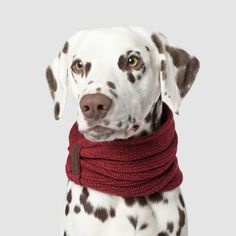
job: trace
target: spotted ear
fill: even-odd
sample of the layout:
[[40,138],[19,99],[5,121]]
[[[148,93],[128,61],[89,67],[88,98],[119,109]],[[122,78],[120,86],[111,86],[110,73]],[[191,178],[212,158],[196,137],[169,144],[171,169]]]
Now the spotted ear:
[[62,50],[59,54],[47,68],[46,71],[46,78],[49,86],[50,92],[54,102],[54,115],[56,120],[57,120],[61,117],[64,110],[66,100],[67,92],[67,60],[68,48],[69,46],[67,42],[66,42]]
[[200,65],[198,59],[195,57],[190,55],[185,51],[179,48],[170,45],[162,34],[152,34],[151,37],[159,52],[160,58],[160,78],[161,82],[162,96],[163,100],[167,103],[174,112],[178,114],[182,99],[184,98],[190,89],[194,81]]

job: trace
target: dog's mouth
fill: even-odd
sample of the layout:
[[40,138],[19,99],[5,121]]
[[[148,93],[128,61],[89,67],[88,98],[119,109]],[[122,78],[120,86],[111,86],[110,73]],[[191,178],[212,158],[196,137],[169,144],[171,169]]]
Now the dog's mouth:
[[113,129],[99,125],[97,125],[93,127],[88,130],[89,131],[93,131],[97,133],[102,133],[111,132]]
[[104,140],[108,138],[117,131],[111,128],[107,127],[106,127],[99,125],[95,125],[97,126],[94,126],[82,132],[88,139],[95,140],[102,140],[100,139]]
[[112,136],[119,138],[125,137],[129,136],[130,133],[136,131],[138,127],[138,125],[134,125],[130,128],[124,129],[116,129],[107,127],[100,125],[96,125],[86,130],[81,132],[82,133],[83,133],[86,138],[93,141],[99,141],[112,140]]

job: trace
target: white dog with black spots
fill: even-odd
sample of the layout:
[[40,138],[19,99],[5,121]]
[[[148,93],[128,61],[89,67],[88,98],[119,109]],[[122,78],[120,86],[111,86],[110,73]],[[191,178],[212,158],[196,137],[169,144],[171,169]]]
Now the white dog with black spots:
[[[63,113],[68,88],[76,99],[77,109],[77,121],[80,131],[89,141],[111,141],[117,139],[123,139],[148,135],[159,128],[162,114],[162,102],[166,102],[173,112],[178,113],[181,102],[192,86],[199,68],[199,61],[182,49],[170,45],[165,37],[159,33],[153,33],[137,27],[116,27],[81,31],[66,41],[62,50],[52,63],[47,69],[46,75],[52,97],[55,103],[54,110],[55,119],[59,119]],[[168,192],[157,193],[147,196],[127,198],[107,194],[81,186],[69,181],[67,189],[66,201],[61,232],[61,236],[132,236],[187,236],[187,219],[186,210],[180,187]]]

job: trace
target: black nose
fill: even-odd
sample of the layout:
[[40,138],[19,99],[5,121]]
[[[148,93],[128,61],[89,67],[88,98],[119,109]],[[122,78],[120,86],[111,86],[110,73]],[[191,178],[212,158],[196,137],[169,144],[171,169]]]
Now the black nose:
[[108,97],[102,94],[90,94],[83,96],[80,102],[80,107],[82,112],[86,118],[91,119],[98,120],[105,117],[107,114],[112,105],[112,100]]

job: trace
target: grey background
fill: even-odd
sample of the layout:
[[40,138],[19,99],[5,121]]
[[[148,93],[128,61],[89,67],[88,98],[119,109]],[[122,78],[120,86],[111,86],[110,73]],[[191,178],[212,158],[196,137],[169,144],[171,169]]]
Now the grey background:
[[189,221],[189,235],[195,236],[204,235],[235,235],[235,181],[236,177],[235,168],[235,88],[235,56],[236,52],[235,15],[235,1],[193,1],[187,0],[181,1],[113,1],[109,0],[63,1],[11,1],[0,2],[0,23],[1,35],[0,51],[1,79],[0,90],[0,137],[1,141],[0,156],[0,184],[1,188],[0,201],[0,235],[59,235],[59,220],[65,194],[66,180],[64,166],[67,154],[68,132],[75,119],[74,103],[69,98],[63,119],[56,122],[53,118],[53,105],[44,76],[46,66],[58,53],[66,39],[78,30],[93,27],[127,25],[142,26],[152,30],[162,32],[172,42],[197,56],[201,62],[201,68],[194,86],[183,103],[180,116],[176,117],[177,129],[179,133],[179,148],[178,155],[184,175],[183,191],[188,209]]

